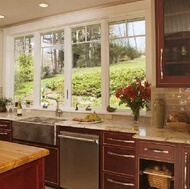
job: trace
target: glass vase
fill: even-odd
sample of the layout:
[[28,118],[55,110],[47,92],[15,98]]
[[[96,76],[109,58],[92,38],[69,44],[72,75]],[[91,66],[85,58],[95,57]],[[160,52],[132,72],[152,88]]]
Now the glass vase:
[[140,108],[138,107],[132,110],[133,114],[133,124],[137,124],[136,125],[139,123],[140,113]]

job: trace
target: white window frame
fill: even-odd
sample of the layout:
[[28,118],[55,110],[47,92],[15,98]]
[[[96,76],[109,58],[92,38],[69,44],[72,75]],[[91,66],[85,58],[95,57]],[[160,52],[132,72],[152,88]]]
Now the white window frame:
[[4,45],[3,76],[3,95],[7,97],[13,98],[14,86],[14,38],[21,36],[32,34],[34,35],[34,43],[35,41],[34,51],[34,108],[42,108],[38,105],[40,101],[40,69],[36,66],[39,65],[39,61],[41,60],[40,33],[41,33],[63,29],[65,36],[64,50],[65,56],[65,70],[64,77],[68,79],[65,82],[65,89],[64,94],[66,94],[64,97],[65,105],[64,110],[72,110],[71,105],[71,72],[70,72],[72,65],[72,59],[71,28],[74,27],[99,23],[101,24],[101,54],[102,62],[101,66],[102,72],[102,85],[101,83],[102,91],[102,107],[101,111],[105,111],[109,101],[109,48],[108,23],[114,21],[131,19],[141,17],[145,17],[146,27],[146,52],[148,52],[146,58],[146,75],[147,79],[150,83],[155,81],[154,80],[151,73],[154,73],[152,63],[154,53],[152,52],[154,35],[152,35],[152,4],[152,0],[146,0],[142,1],[139,1],[132,3],[123,4],[104,8],[84,10],[74,12],[56,16],[52,17],[39,21],[4,29]]

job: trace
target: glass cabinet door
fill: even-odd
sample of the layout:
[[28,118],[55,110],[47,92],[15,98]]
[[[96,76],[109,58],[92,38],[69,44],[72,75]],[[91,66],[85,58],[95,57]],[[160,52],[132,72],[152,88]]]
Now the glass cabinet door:
[[156,22],[157,44],[157,81],[160,82],[156,84],[162,83],[166,85],[171,86],[169,85],[176,87],[181,85],[182,87],[186,83],[188,78],[190,78],[190,0],[156,0]]

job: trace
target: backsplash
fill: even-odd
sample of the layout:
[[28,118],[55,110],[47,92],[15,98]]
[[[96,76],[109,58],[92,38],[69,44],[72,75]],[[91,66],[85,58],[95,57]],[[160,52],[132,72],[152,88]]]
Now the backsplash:
[[151,106],[151,110],[155,99],[161,98],[159,99],[163,99],[164,103],[164,110],[165,120],[166,120],[169,113],[174,112],[185,111],[190,117],[190,88],[152,88]]

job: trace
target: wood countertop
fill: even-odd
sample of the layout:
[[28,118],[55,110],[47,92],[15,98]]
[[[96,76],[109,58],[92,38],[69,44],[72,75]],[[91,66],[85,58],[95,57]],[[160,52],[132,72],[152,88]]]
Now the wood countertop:
[[41,158],[48,155],[49,153],[49,151],[47,149],[24,145],[10,142],[0,141],[0,174],[4,172],[8,171],[15,168],[33,161]]

